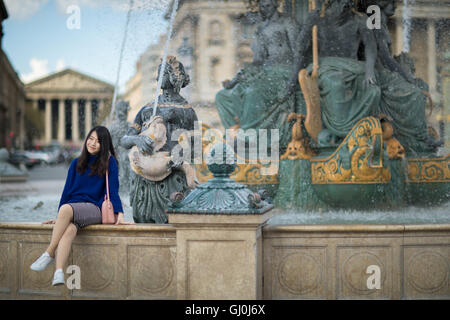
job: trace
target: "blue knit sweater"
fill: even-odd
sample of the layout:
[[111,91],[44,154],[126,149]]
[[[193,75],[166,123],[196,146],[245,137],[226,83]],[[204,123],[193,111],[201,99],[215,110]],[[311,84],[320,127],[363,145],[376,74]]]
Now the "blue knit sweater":
[[[71,164],[69,169],[64,188],[60,201],[58,209],[64,204],[82,202],[89,202],[94,204],[101,208],[101,206],[106,194],[106,176],[100,177],[97,175],[88,176],[91,172],[89,165],[98,157],[93,155],[89,155],[88,166],[84,173],[80,175],[76,169],[78,158],[74,159]],[[115,213],[123,212],[122,204],[118,193],[119,189],[118,168],[116,160],[112,155],[109,160],[108,177],[110,199],[113,205]]]

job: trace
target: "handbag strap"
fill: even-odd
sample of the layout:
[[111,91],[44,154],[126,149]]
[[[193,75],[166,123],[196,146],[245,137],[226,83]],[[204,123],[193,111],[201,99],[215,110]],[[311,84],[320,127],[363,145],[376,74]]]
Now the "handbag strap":
[[107,200],[110,200],[109,191],[108,175],[108,170],[106,170],[106,182],[107,196]]
[[[108,173],[108,169],[106,169],[106,184],[107,196],[107,200],[110,200],[109,189]],[[110,156],[109,155],[108,162],[108,166],[109,164],[109,160]]]

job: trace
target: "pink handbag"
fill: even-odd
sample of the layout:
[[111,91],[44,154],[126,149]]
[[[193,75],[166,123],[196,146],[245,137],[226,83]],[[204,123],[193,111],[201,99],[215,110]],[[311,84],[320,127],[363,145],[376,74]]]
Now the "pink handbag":
[[101,210],[102,218],[102,224],[115,224],[117,221],[117,216],[114,212],[113,204],[110,200],[109,191],[108,174],[108,170],[106,170],[106,188],[107,192],[105,196],[105,200],[103,201]]

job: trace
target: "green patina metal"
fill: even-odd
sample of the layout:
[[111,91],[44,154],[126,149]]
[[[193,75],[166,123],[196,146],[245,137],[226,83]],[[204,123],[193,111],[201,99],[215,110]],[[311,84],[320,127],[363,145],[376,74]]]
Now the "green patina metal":
[[[388,183],[360,184],[312,184],[311,177],[311,160],[280,160],[279,178],[280,184],[274,202],[275,206],[285,209],[301,209],[307,211],[314,211],[318,210],[327,211],[336,209],[379,210],[390,210],[397,209],[411,205],[425,207],[436,206],[450,200],[450,183],[446,181],[437,182],[432,180],[428,181],[412,181],[408,174],[408,164],[412,161],[398,159],[394,160],[385,159],[383,164],[391,172],[391,178]],[[443,163],[448,165],[444,158]]]
[[167,213],[206,214],[234,215],[247,214],[262,214],[275,207],[266,200],[263,192],[253,192],[244,185],[238,183],[231,179],[230,176],[236,168],[236,162],[235,155],[231,147],[224,143],[219,143],[214,145],[209,154],[207,160],[208,169],[214,174],[212,179],[196,188],[183,199],[182,194],[173,194]]
[[[352,1],[327,1],[327,6],[322,7],[323,1],[316,1],[317,8],[322,8],[322,14],[309,10],[307,1],[284,1],[284,14],[277,14],[275,6],[271,12],[260,12],[263,24],[258,25],[253,50],[255,54],[253,62],[237,74],[216,96],[216,105],[225,129],[238,126],[242,129],[278,129],[280,133],[279,149],[282,155],[290,142],[299,149],[311,145],[316,155],[302,154],[280,160],[278,174],[278,190],[274,187],[270,192],[275,193],[274,204],[284,209],[327,210],[331,208],[378,209],[400,208],[412,204],[434,205],[450,200],[450,158],[436,155],[441,142],[427,122],[428,84],[414,76],[414,60],[405,53],[395,58],[390,55],[390,35],[387,22],[394,15],[395,5],[389,0],[380,5],[382,27],[370,32],[364,18],[365,7],[378,2],[366,1],[357,5]],[[313,99],[315,91],[303,84],[301,88],[295,83],[286,99],[281,99],[291,79],[298,80],[299,70],[306,69],[310,75],[314,65],[318,67],[316,85],[320,95],[320,104]],[[304,116],[302,133],[298,132],[298,139],[294,141],[288,119],[291,113]],[[290,17],[295,17],[301,24],[296,28],[301,37],[297,40],[275,36],[280,29],[289,35]],[[314,37],[318,50],[314,62],[310,55]],[[279,50],[273,46],[277,43],[290,45]],[[364,59],[357,59],[360,48],[364,48]],[[317,25],[317,35],[310,35],[313,25]],[[258,188],[254,181],[248,181],[249,188]],[[290,78],[289,72],[294,64],[295,77]],[[312,119],[321,119],[321,128]],[[448,112],[443,114],[442,120],[448,120]],[[267,19],[267,13],[273,14],[274,19]],[[308,136],[315,141],[300,140]],[[283,62],[275,56],[287,57]]]

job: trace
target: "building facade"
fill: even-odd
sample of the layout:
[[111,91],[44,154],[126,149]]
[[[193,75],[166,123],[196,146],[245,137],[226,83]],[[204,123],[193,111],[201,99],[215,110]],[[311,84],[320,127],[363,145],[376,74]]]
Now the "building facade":
[[25,91],[24,86],[5,53],[2,49],[3,28],[2,21],[8,18],[8,14],[5,6],[2,0],[0,0],[0,148],[15,149],[24,149],[25,129],[24,121],[25,117]]
[[109,112],[115,86],[87,75],[70,69],[65,70],[55,73],[29,83],[25,86],[27,102],[31,104],[34,110],[38,110],[45,122],[44,128],[45,132],[41,136],[38,142],[45,145],[49,144],[53,141],[57,141],[63,145],[71,144],[80,145],[84,140],[85,136],[93,126],[100,124]]

